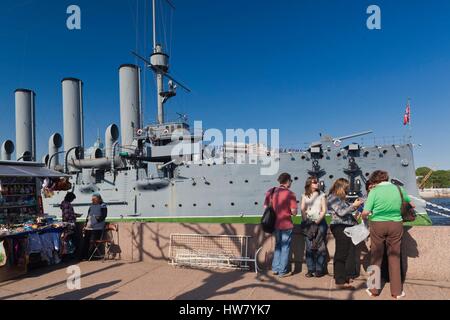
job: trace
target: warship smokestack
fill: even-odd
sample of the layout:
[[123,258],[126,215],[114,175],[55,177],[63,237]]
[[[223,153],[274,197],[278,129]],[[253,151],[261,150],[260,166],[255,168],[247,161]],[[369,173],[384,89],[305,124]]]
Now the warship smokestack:
[[[59,150],[62,146],[63,142],[62,136],[58,133],[54,133],[50,138],[49,141],[48,150],[48,154],[49,158],[45,163],[50,166],[51,169],[55,169],[59,164],[59,153],[58,155]],[[51,164],[47,163],[50,159],[51,157]]]
[[121,66],[119,69],[120,95],[121,138],[121,144],[125,147],[129,147],[133,145],[134,137],[137,130],[141,128],[141,104],[140,81],[140,68],[135,65],[126,64]]
[[19,89],[15,91],[16,130],[16,144],[17,148],[16,155],[17,160],[22,159],[25,161],[35,161],[36,159],[35,121],[35,94],[33,91],[26,89]]
[[12,159],[12,155],[15,149],[14,143],[10,140],[8,140],[4,142],[1,147],[1,160],[5,161],[9,161]]
[[[83,83],[81,80],[74,78],[67,78],[62,80],[63,108],[64,141],[64,149],[66,152],[76,147],[81,147],[83,150],[84,144],[83,110]],[[67,158],[69,159],[78,157],[75,154],[75,150],[72,150]]]
[[105,157],[108,158],[112,158],[113,156],[113,146],[115,142],[119,139],[119,129],[117,125],[113,124],[111,124],[107,129],[105,133]]

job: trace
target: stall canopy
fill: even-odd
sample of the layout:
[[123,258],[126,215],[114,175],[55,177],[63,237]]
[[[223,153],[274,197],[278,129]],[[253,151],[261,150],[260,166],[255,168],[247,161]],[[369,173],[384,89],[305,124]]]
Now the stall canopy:
[[0,177],[28,177],[45,178],[70,177],[64,174],[47,168],[43,165],[34,163],[16,163],[0,162]]

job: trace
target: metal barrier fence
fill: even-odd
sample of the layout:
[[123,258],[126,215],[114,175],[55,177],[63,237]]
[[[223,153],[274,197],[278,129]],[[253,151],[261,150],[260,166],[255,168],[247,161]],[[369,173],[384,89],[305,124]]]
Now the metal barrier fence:
[[250,269],[249,263],[254,264],[255,272],[258,273],[257,256],[261,248],[256,251],[254,259],[249,256],[249,241],[252,237],[237,235],[209,235],[187,234],[172,234],[170,238],[169,256],[171,264],[175,266],[185,266],[205,268],[215,268],[242,269],[246,270]]

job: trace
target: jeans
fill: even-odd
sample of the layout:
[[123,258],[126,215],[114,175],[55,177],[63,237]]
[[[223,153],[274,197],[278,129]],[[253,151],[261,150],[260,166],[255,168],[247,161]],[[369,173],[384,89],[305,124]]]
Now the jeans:
[[322,238],[318,241],[324,242],[324,243],[319,250],[312,250],[312,246],[314,239],[305,238],[306,246],[306,262],[309,274],[310,273],[324,274],[325,269],[326,265],[327,254],[326,247],[326,239],[328,228],[327,222],[323,219],[319,225],[319,231],[315,239]]
[[335,281],[337,285],[341,285],[349,282],[349,278],[350,279],[355,276],[356,264],[356,247],[353,243],[350,237],[346,236],[343,230],[350,226],[339,224],[331,225],[331,230],[335,238],[336,249],[334,257],[334,275]]
[[277,273],[281,275],[289,272],[288,268],[290,252],[292,235],[293,230],[292,229],[288,230],[275,230],[274,234],[276,243],[275,244],[275,248],[273,260],[272,265],[272,271]]

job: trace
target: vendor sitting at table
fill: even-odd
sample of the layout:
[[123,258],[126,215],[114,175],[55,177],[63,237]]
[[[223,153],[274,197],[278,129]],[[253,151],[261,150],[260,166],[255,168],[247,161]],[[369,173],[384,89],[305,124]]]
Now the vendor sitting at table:
[[100,240],[102,236],[105,226],[105,222],[107,215],[107,207],[99,193],[95,193],[92,197],[92,204],[89,209],[84,230],[84,235],[82,243],[81,252],[81,259],[85,260],[89,259],[93,252],[95,248],[95,241]]

